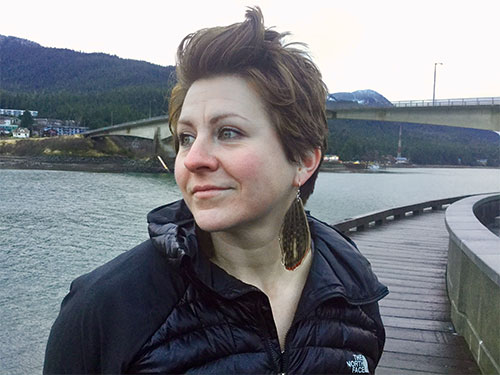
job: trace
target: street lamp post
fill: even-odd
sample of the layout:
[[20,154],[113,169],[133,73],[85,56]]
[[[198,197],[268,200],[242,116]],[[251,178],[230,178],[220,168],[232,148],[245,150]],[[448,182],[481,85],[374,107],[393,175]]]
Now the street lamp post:
[[444,65],[441,63],[434,63],[434,75],[433,92],[433,96],[432,103],[433,107],[435,103],[435,95],[436,79],[436,69],[437,65]]

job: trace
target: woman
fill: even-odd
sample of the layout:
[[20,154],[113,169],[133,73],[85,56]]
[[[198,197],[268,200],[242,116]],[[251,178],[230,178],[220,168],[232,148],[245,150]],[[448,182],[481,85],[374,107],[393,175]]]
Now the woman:
[[324,151],[328,132],[325,115],[326,88],[316,67],[302,51],[280,43],[284,35],[264,27],[260,8],[248,9],[245,22],[225,27],[206,29],[187,36],[178,47],[177,81],[170,102],[170,124],[176,147],[175,177],[184,199],[156,209],[147,216],[151,239],[94,271],[75,280],[51,332],[47,348],[44,372],[51,373],[350,373],[373,373],[382,353],[385,337],[377,302],[387,294],[387,288],[378,282],[365,258],[361,256],[352,242],[325,224],[305,214],[302,205],[312,192]]

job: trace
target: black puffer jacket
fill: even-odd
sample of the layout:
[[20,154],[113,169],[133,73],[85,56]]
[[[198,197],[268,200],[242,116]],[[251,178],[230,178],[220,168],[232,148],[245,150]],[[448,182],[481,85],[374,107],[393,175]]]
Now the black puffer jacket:
[[313,218],[309,218],[313,243],[313,263],[292,324],[286,337],[285,352],[281,352],[268,298],[261,291],[234,278],[208,260],[198,249],[192,216],[182,200],[152,211],[148,217],[151,239],[90,273],[75,280],[63,302],[60,313],[52,329],[47,347],[44,372],[51,373],[286,373],[296,374],[359,373],[373,372],[382,353],[385,336],[376,301],[388,294],[386,287],[378,282],[365,258],[361,256],[352,243],[334,230]]

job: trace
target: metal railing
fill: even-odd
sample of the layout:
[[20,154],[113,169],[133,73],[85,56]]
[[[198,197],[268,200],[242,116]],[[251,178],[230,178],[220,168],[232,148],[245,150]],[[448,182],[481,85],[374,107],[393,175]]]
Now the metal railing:
[[489,105],[500,105],[500,97],[483,97],[479,98],[467,98],[445,99],[437,99],[433,101],[432,99],[418,100],[408,100],[398,101],[392,102],[393,106],[398,107],[416,107],[439,106],[466,106]]

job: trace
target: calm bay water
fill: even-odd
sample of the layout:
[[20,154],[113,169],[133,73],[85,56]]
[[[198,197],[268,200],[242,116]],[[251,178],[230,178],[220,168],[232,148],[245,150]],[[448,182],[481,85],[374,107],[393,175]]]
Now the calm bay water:
[[[42,365],[45,346],[50,328],[58,312],[60,302],[67,292],[71,281],[78,276],[109,260],[148,238],[145,215],[153,208],[181,197],[172,175],[122,174],[27,170],[0,170],[0,310],[1,314],[0,337],[0,374],[40,373]],[[423,201],[467,194],[500,191],[500,169],[434,169],[391,169],[376,173],[320,173],[315,192],[306,207],[316,217],[330,223],[334,223],[346,218],[374,211]]]

